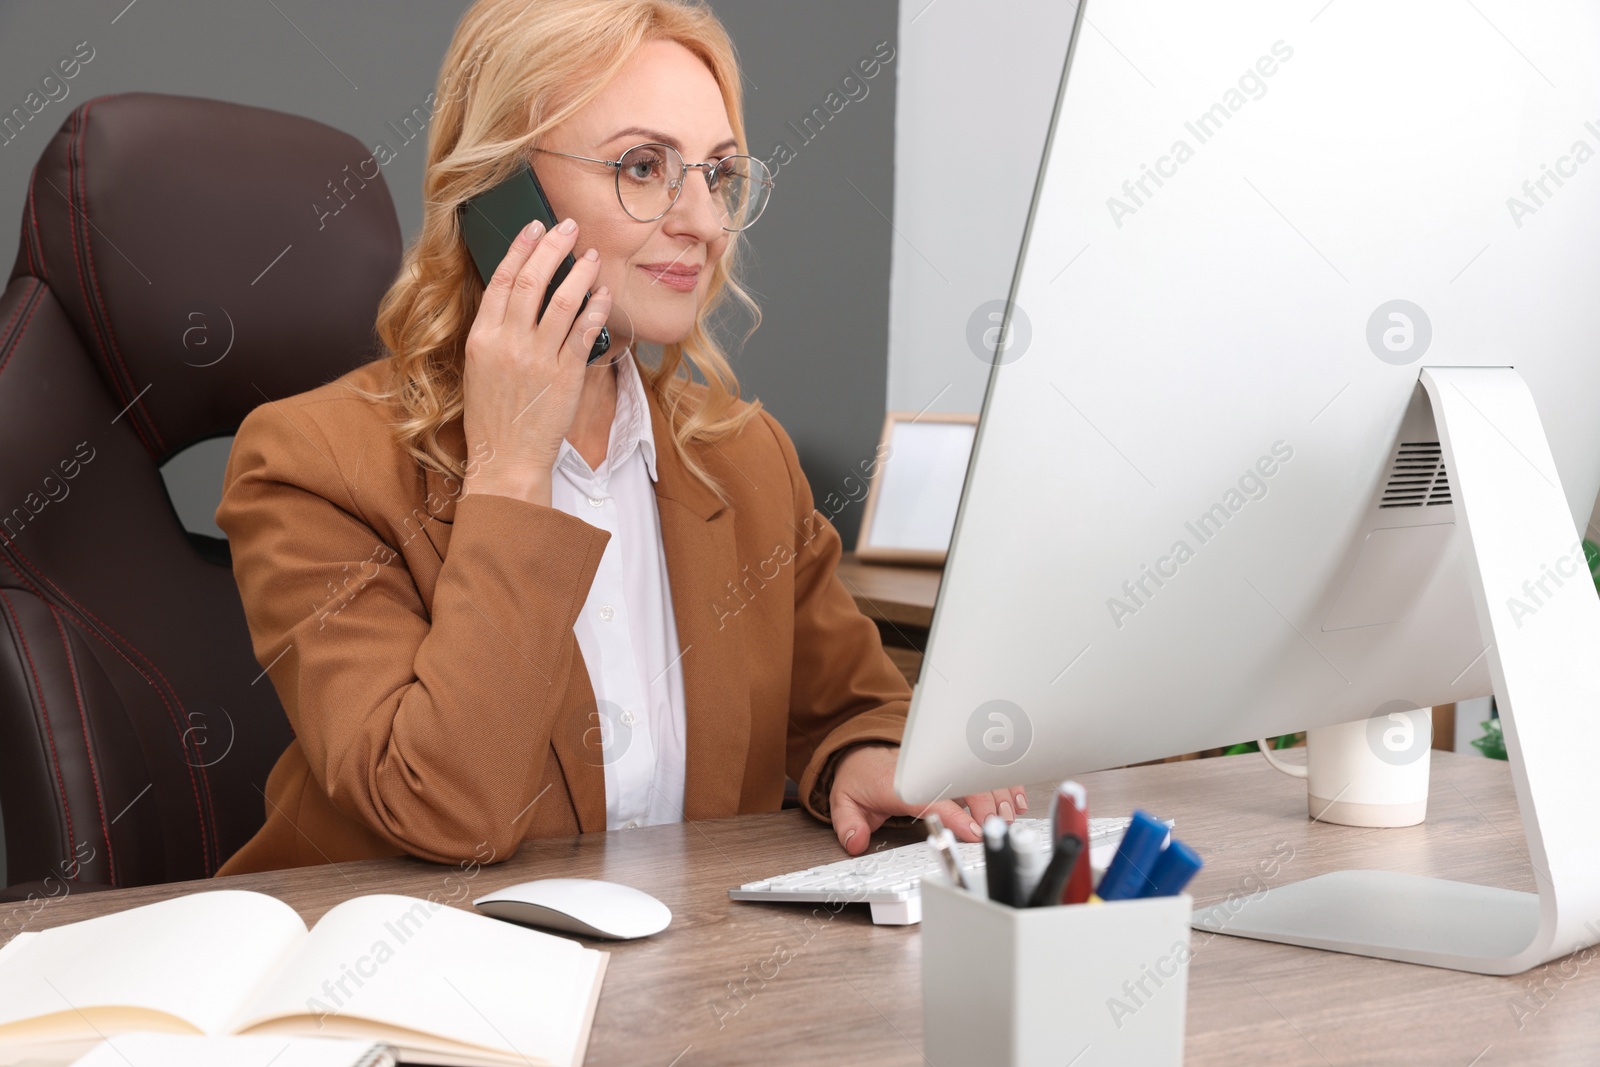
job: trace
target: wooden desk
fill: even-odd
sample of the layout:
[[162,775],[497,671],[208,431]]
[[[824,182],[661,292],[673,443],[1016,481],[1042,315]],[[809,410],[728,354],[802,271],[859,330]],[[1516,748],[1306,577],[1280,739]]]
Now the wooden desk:
[[940,567],[882,564],[859,561],[853,553],[844,553],[837,568],[838,575],[862,612],[877,623],[885,650],[912,685],[917,682],[942,572]]
[[[674,925],[653,939],[614,945],[587,1060],[590,1065],[853,1064],[959,1067],[922,1048],[918,927],[872,927],[864,905],[850,905],[834,916],[824,906],[735,904],[725,894],[732,885],[842,857],[830,830],[797,810],[528,843],[512,861],[479,871],[470,895],[526,879],[563,875],[613,879],[651,891],[674,909]],[[1578,956],[1510,978],[1492,978],[1196,932],[1187,1011],[1189,1067],[1261,1062],[1287,1067],[1423,1063],[1460,1066],[1594,1064],[1600,1041],[1600,957],[1580,965]],[[1199,905],[1345,867],[1382,867],[1532,891],[1533,884],[1506,763],[1436,752],[1428,822],[1412,829],[1369,830],[1309,822],[1304,786],[1273,771],[1255,754],[1123,769],[1086,776],[1093,812],[1110,816],[1141,806],[1176,819],[1177,830],[1208,862],[1191,889]],[[198,889],[239,888],[269,892],[292,904],[309,923],[342,899],[369,892],[450,895],[445,879],[460,872],[411,860],[384,860],[67,897],[46,905],[28,928],[38,929]],[[1275,877],[1261,879],[1260,865],[1276,856],[1283,861]],[[879,834],[873,844],[912,839]],[[1543,1007],[1528,990],[1543,985]],[[1519,1027],[1512,1005],[1527,1005]]]
[[852,553],[844,553],[836,570],[863,613],[875,620],[926,632],[931,624],[935,602],[942,575],[941,567],[883,564],[861,561]]

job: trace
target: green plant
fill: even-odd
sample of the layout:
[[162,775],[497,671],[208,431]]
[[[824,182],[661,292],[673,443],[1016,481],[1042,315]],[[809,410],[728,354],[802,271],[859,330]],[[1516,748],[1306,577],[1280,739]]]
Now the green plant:
[[[1230,746],[1223,751],[1222,755],[1233,755],[1260,751],[1258,743],[1253,740]],[[1304,737],[1304,733],[1295,733],[1277,736],[1273,741],[1273,748],[1276,750],[1290,747]]]
[[1504,760],[1508,760],[1500,718],[1496,717],[1483,721],[1481,725],[1485,731],[1484,736],[1472,741],[1472,745],[1488,758]]

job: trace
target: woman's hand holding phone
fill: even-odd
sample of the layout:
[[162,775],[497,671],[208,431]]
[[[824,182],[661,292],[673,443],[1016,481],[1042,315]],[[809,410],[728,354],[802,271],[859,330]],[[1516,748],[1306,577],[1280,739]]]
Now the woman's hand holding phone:
[[577,263],[554,293],[541,319],[538,309],[553,274],[578,241],[576,221],[568,219],[547,234],[536,221],[520,232],[488,283],[465,344],[463,381],[464,431],[469,455],[491,457],[468,472],[462,495],[476,492],[503,495],[551,506],[551,475],[563,440],[575,419],[589,352],[612,307],[612,295],[603,287],[593,292],[579,322],[574,318],[599,273],[598,257],[593,249],[575,258]]

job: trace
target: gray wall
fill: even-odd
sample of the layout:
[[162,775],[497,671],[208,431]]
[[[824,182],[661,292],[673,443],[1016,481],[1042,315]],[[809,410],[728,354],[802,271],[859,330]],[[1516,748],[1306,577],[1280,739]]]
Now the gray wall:
[[[982,5],[908,0],[900,12],[900,63],[896,131],[896,195],[889,345],[888,402],[892,410],[979,412],[989,376],[992,349],[971,343],[999,325],[987,317],[1009,294],[1077,6],[1075,0],[986,0]],[[947,184],[929,180],[927,174],[949,156],[966,160],[964,196],[953,204]],[[961,77],[950,77],[950,57],[961,56]],[[1062,250],[1063,264],[1078,250]]]
[[[848,548],[853,545],[862,504],[848,499],[846,478],[873,454],[884,410],[893,180],[896,58],[868,82],[855,67],[882,43],[897,49],[897,0],[809,0],[804,4],[751,0],[711,0],[730,30],[746,70],[747,124],[752,153],[768,159],[784,141],[774,199],[750,235],[750,287],[763,308],[764,324],[734,358],[747,396],[760,398],[792,435],[820,506],[830,496],[843,505],[834,517]],[[458,0],[273,0],[263,3],[166,0],[27,0],[0,5],[0,112],[20,105],[58,60],[87,40],[95,55],[67,85],[70,95],[45,107],[15,140],[0,147],[0,263],[8,270],[15,257],[28,175],[48,139],[73,108],[96,95],[137,90],[205,96],[302,114],[344,130],[369,145],[384,136],[383,123],[412,112],[432,90],[444,50],[464,4]],[[220,534],[212,524],[227,442],[212,442],[172,461],[165,472],[179,513],[192,529]],[[408,241],[419,225],[423,153],[420,140],[383,169]],[[741,317],[727,320],[730,348],[748,325]],[[804,138],[793,129],[820,108]]]
[[[896,87],[899,67],[896,0],[810,0],[780,4],[769,0],[711,0],[732,34],[746,71],[747,128],[752,153],[771,160],[780,142],[794,153],[781,155],[772,202],[752,231],[751,279],[764,319],[738,364],[747,395],[760,397],[794,439],[819,508],[837,524],[847,550],[854,546],[862,504],[854,487],[876,448],[885,408],[890,260],[893,236]],[[893,56],[870,81],[862,78],[857,67],[884,41]],[[825,125],[815,118],[803,123],[817,108],[828,118]]]

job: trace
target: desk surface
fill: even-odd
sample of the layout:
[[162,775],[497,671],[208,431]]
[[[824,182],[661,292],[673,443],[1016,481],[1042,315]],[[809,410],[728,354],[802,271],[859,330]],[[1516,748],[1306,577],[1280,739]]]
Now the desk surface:
[[925,629],[931,625],[934,606],[943,571],[941,567],[873,563],[860,561],[853,553],[844,553],[837,567],[837,573],[863,613],[876,621]]
[[[957,1067],[922,1051],[918,928],[871,926],[865,906],[850,905],[834,916],[820,906],[730,903],[729,886],[842,857],[829,830],[797,810],[527,843],[513,860],[477,872],[470,894],[455,888],[461,872],[412,860],[373,861],[60,898],[44,906],[28,929],[39,929],[201,888],[253,888],[285,899],[310,923],[343,898],[380,891],[467,899],[508,883],[557,875],[609,878],[651,891],[673,908],[674,924],[652,940],[607,946],[613,952],[587,1060],[590,1065],[879,1064]],[[1507,979],[1478,976],[1196,932],[1187,1015],[1187,1065],[1271,1063],[1280,1067],[1417,1063],[1486,1067],[1499,1064],[1594,1064],[1600,1044],[1600,978],[1575,958]],[[1208,860],[1192,889],[1198,905],[1258,889],[1262,861],[1283,859],[1272,885],[1350,866],[1382,867],[1532,891],[1534,886],[1506,763],[1435,752],[1428,822],[1418,827],[1380,831],[1310,823],[1303,786],[1271,770],[1255,754],[1123,769],[1085,776],[1095,814],[1123,814],[1136,805],[1176,818],[1179,833]],[[1529,996],[1530,983],[1544,983],[1543,1007]],[[729,989],[742,982],[750,990],[741,1001]],[[913,836],[876,835],[898,845]]]

